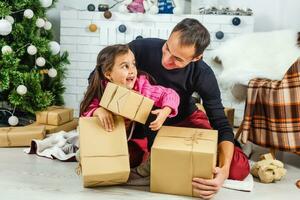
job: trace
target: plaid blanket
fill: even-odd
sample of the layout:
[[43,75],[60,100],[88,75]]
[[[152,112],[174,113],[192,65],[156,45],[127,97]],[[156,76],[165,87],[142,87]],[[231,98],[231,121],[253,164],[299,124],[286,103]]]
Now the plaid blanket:
[[251,79],[248,85],[247,96],[245,111],[241,129],[242,133],[242,141],[245,142],[249,140],[258,145],[291,152],[300,153],[300,57],[288,70],[281,81],[274,81],[266,79]]

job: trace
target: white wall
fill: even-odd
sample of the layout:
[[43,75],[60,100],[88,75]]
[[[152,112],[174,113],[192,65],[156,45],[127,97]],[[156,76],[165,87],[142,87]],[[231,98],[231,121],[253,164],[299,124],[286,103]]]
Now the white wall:
[[[300,30],[300,0],[213,0],[219,3],[219,5],[239,7],[249,7],[254,11],[255,15],[255,22],[254,31],[269,31],[279,29],[291,29]],[[56,8],[49,11],[49,20],[53,23],[54,27],[55,35],[58,40],[59,36],[59,28],[60,24],[59,19],[60,13],[59,11],[65,7],[70,7],[78,9],[85,9],[89,3],[99,4],[100,3],[109,3],[109,5],[113,5],[114,1],[112,0],[60,0]],[[190,11],[191,0],[179,0],[182,4],[186,13]]]

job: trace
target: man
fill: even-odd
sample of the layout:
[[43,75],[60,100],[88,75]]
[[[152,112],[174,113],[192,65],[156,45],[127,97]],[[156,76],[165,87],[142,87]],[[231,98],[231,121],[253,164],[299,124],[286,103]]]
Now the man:
[[208,117],[213,129],[218,130],[218,167],[215,168],[215,177],[211,180],[207,180],[195,177],[192,183],[195,194],[204,199],[209,199],[213,197],[222,186],[224,181],[228,178],[239,180],[244,179],[249,173],[249,166],[247,158],[240,148],[234,146],[234,137],[232,129],[229,124],[224,112],[224,108],[221,102],[220,91],[214,74],[210,67],[202,60],[203,52],[210,42],[210,38],[209,33],[205,27],[195,19],[185,19],[177,24],[173,30],[167,41],[159,39],[150,38],[134,40],[129,44],[132,51],[134,52],[138,69],[142,70],[152,75],[157,82],[157,84],[174,89],[180,96],[180,100],[179,111],[177,116],[166,121],[166,125],[175,125],[204,128],[211,128],[205,115],[199,110],[198,110],[192,97],[193,92],[197,92],[201,98]]

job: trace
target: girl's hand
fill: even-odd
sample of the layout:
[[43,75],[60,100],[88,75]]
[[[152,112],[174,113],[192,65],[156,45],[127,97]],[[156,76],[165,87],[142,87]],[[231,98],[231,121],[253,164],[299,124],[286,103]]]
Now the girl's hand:
[[105,130],[110,132],[113,131],[114,127],[114,123],[113,116],[111,112],[102,107],[97,108],[94,112],[93,115],[94,116],[95,116],[99,118],[101,125]]
[[167,107],[162,108],[164,109],[157,109],[152,111],[151,113],[157,115],[157,117],[154,121],[150,123],[149,127],[152,131],[156,131],[160,129],[163,124],[168,116],[169,116],[172,111],[171,108]]

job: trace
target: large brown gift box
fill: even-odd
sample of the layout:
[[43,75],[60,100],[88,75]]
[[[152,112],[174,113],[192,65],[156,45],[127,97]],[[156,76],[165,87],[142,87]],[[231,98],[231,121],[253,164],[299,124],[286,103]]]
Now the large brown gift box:
[[[225,107],[224,110],[225,115],[227,118],[229,122],[229,123],[233,128],[234,124],[234,113],[235,109],[233,108]],[[206,112],[202,104],[198,103],[195,105],[199,108],[198,109],[204,112]]]
[[154,103],[154,101],[135,92],[124,87],[108,82],[103,95],[100,102],[100,106],[101,106],[117,114],[135,121],[145,124],[146,121],[150,113]]
[[83,183],[84,187],[89,187],[113,185],[126,183],[128,179],[130,171],[128,150],[124,118],[114,116],[115,127],[112,132],[107,132],[101,127],[99,119],[94,117],[84,117],[80,118],[79,122],[80,144],[81,168],[83,179]]
[[40,124],[55,125],[60,125],[73,120],[73,109],[69,108],[66,108],[58,106],[51,106],[53,107],[49,107],[47,110],[39,112],[36,113],[36,122]]
[[44,139],[45,137],[45,126],[41,125],[43,126],[39,126],[29,127],[30,126],[22,127],[14,127],[0,128],[0,147],[13,147],[26,146],[30,146],[31,144],[32,139]]
[[[61,125],[56,126],[54,125],[45,125],[46,133],[47,134],[58,133],[56,132],[62,131],[66,131],[66,132],[76,129],[78,125],[78,118],[74,118],[72,121],[65,123]],[[37,126],[42,125],[36,122],[35,122],[32,124],[28,126]]]
[[213,170],[216,165],[217,143],[217,131],[213,130],[163,126],[158,133],[151,150],[151,165],[150,188],[151,192],[155,192],[189,196],[193,196],[192,182],[192,178],[199,177],[207,179],[211,179],[213,176]]

